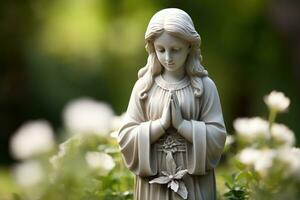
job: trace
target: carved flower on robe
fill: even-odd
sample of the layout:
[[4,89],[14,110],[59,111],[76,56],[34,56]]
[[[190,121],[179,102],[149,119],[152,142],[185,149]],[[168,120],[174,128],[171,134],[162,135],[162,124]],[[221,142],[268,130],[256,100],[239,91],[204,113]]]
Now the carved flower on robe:
[[152,184],[154,183],[159,184],[167,184],[167,187],[170,188],[180,196],[184,199],[187,199],[188,193],[186,186],[182,179],[184,176],[188,171],[187,169],[183,170],[179,167],[177,168],[171,152],[168,152],[167,156],[166,157],[166,163],[167,171],[163,171],[161,172],[163,176],[161,176],[150,181],[149,183]]
[[177,152],[178,148],[176,147],[180,145],[180,144],[177,140],[170,136],[168,136],[165,141],[163,145],[163,148],[164,152],[168,153],[167,152],[169,151],[173,153]]

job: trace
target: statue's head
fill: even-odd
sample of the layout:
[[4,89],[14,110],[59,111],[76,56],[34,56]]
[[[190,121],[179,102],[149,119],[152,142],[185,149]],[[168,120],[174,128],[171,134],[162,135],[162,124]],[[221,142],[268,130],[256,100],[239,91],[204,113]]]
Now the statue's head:
[[164,31],[176,37],[178,37],[188,42],[191,46],[192,50],[196,50],[199,49],[201,41],[200,37],[195,28],[191,18],[187,13],[182,10],[175,8],[167,8],[169,9],[164,9],[157,12],[151,19],[149,23],[145,34],[146,48],[147,52],[151,54],[154,50],[153,43],[157,37],[161,35]]
[[139,71],[138,76],[140,78],[144,78],[146,83],[145,88],[141,92],[139,97],[143,99],[147,97],[147,92],[150,88],[153,83],[154,77],[162,73],[163,68],[161,63],[157,55],[158,49],[154,45],[156,40],[164,33],[169,35],[180,40],[184,43],[188,44],[189,47],[188,54],[182,62],[185,68],[185,72],[189,77],[193,86],[197,97],[201,96],[203,88],[202,85],[201,77],[207,75],[207,71],[203,67],[200,62],[201,62],[201,56],[200,47],[201,39],[199,35],[195,29],[193,22],[191,18],[187,13],[182,10],[175,8],[169,8],[158,11],[151,19],[148,25],[145,35],[146,49],[149,55],[148,60],[146,66]]

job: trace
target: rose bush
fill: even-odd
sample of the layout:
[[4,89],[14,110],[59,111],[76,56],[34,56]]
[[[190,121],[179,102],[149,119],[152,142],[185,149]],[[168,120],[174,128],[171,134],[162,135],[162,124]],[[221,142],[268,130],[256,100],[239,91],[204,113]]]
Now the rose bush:
[[232,170],[235,166],[234,174],[228,179],[226,183],[227,189],[224,198],[229,200],[248,199],[270,199],[274,200],[285,199],[291,199],[295,200],[300,198],[300,149],[294,146],[295,142],[295,137],[294,132],[285,125],[276,123],[275,121],[278,114],[287,110],[290,103],[290,99],[281,92],[274,91],[263,98],[269,110],[269,120],[258,117],[248,118],[239,118],[234,121],[235,134],[230,145],[236,147],[226,151],[231,155],[227,167]]
[[26,200],[40,199],[41,200],[63,200],[67,199],[78,200],[91,200],[96,199],[119,200],[132,199],[133,176],[128,170],[124,168],[116,139],[112,132],[116,130],[120,120],[122,120],[123,116],[114,116],[113,112],[108,104],[87,98],[82,98],[71,101],[67,104],[63,112],[64,126],[61,133],[61,138],[54,138],[54,132],[49,123],[44,120],[38,120],[27,122],[18,129],[11,141],[11,148],[13,155],[20,161],[12,169],[12,173],[19,193],[14,195],[15,199]]

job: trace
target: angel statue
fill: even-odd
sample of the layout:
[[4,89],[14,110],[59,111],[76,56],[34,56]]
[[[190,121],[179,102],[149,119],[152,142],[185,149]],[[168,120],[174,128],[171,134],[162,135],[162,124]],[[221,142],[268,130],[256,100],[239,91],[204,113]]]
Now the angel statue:
[[226,131],[217,89],[212,79],[208,77],[208,73],[201,64],[200,37],[194,27],[192,20],[188,14],[182,10],[174,8],[159,10],[151,19],[145,33],[146,49],[149,55],[146,66],[140,69],[138,73],[138,79],[134,85],[127,110],[125,119],[118,133],[118,141],[125,165],[130,170],[135,174],[134,200],[179,200],[183,199],[194,200],[212,200],[216,199],[215,169],[220,159],[223,150],[226,137]]

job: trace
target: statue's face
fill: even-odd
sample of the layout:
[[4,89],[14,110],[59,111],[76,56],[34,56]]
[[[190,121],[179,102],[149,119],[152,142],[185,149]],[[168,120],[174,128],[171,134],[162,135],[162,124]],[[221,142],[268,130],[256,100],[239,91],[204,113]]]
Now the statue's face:
[[160,36],[155,39],[154,44],[155,50],[159,61],[164,68],[169,71],[176,71],[183,67],[184,67],[184,65],[190,50],[190,46],[189,43],[182,39],[177,37],[173,36],[166,32],[163,32]]

